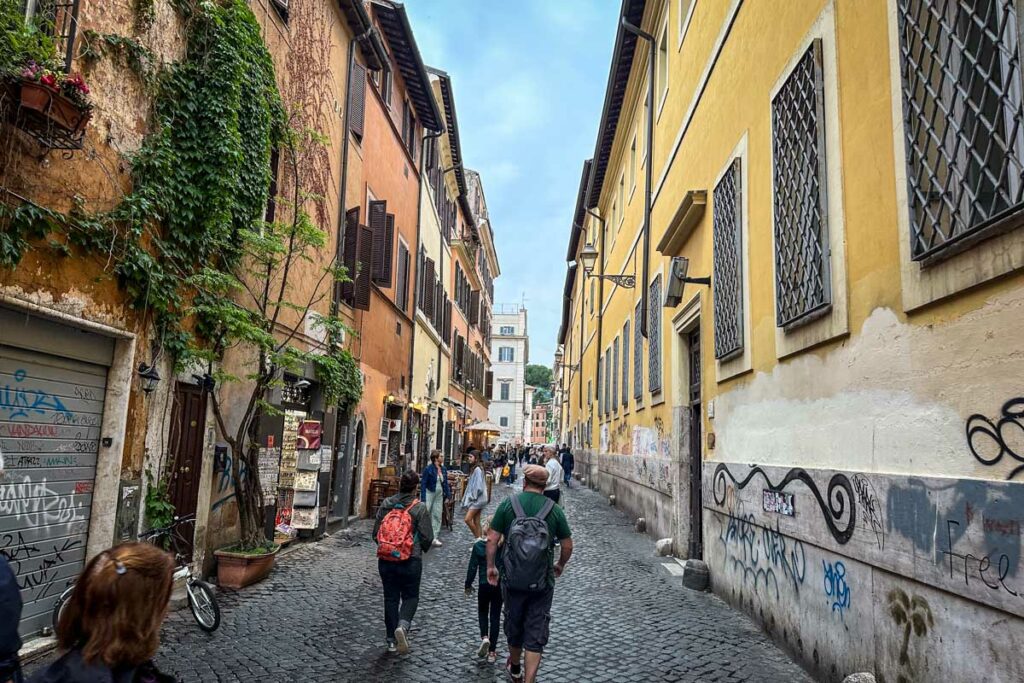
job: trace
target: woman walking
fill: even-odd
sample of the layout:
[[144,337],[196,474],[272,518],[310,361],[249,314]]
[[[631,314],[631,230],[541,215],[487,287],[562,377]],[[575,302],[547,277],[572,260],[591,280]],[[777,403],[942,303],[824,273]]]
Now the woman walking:
[[466,457],[469,464],[470,473],[462,503],[462,508],[466,511],[464,520],[474,536],[474,540],[482,538],[482,532],[480,518],[483,509],[488,503],[487,489],[485,479],[484,470],[477,462],[475,453],[469,452]]

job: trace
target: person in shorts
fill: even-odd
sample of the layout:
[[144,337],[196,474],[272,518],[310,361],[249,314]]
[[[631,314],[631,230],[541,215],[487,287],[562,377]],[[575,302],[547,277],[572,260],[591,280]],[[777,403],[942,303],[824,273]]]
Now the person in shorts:
[[[501,581],[505,617],[504,626],[509,652],[506,669],[512,683],[534,683],[549,634],[550,612],[556,578],[561,576],[573,552],[571,533],[563,508],[550,503],[544,492],[548,479],[548,472],[543,466],[529,465],[524,470],[524,491],[514,496],[526,516],[536,516],[547,507],[548,511],[544,518],[551,543],[538,561],[545,563],[546,587],[540,590],[525,591],[513,589],[505,579]],[[496,561],[499,542],[506,537],[516,518],[516,513],[510,496],[499,505],[491,521],[487,539],[487,580],[493,586],[499,585],[499,571]],[[554,563],[554,541],[559,541],[560,552],[558,561]],[[509,546],[506,542],[504,552],[509,553]],[[522,661],[525,650],[525,666]]]

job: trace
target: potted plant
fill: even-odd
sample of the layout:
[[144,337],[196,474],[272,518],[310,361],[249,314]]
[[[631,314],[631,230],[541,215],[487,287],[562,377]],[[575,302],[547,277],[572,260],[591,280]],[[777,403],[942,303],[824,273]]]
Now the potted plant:
[[216,550],[217,564],[218,586],[226,588],[239,589],[260,581],[267,577],[274,567],[276,555],[281,546],[272,543],[265,544],[249,548],[238,546],[231,548]]
[[91,116],[92,105],[89,99],[89,88],[80,74],[65,74],[32,61],[24,66],[15,82],[18,93],[18,99],[21,109],[35,112],[74,137],[81,135]]

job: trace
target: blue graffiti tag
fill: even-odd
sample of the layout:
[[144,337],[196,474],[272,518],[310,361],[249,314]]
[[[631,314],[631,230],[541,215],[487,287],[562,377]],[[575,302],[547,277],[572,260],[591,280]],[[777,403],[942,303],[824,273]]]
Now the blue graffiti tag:
[[[216,510],[236,497],[236,488],[232,470],[232,455],[228,452],[224,452],[224,469],[221,471],[217,481],[217,495],[221,497],[212,504],[211,510]],[[240,480],[245,480],[248,475],[248,466],[244,460],[240,460],[239,465],[239,476]]]
[[17,386],[26,379],[27,373],[23,368],[14,372],[15,386],[7,384],[0,388],[0,411],[9,412],[8,419],[13,420],[19,418],[31,418],[30,411],[39,415],[45,415],[47,410],[53,411],[71,418],[71,412],[66,408],[58,397],[38,389],[27,389]]
[[846,569],[842,560],[830,564],[822,560],[824,590],[827,597],[826,603],[830,602],[833,614],[838,611],[842,618],[845,614],[845,610],[851,606],[851,589],[846,579]]

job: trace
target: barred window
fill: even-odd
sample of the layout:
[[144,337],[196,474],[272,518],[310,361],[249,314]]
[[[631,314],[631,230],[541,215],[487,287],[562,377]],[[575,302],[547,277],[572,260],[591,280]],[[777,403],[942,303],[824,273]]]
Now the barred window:
[[622,401],[622,405],[624,410],[628,408],[629,394],[628,390],[630,365],[629,359],[630,343],[630,321],[627,319],[624,324],[622,335],[622,391],[621,395]]
[[642,313],[642,305],[640,301],[636,305],[634,318],[635,322],[634,329],[633,367],[634,371],[634,396],[638,405],[642,402],[643,388],[643,340],[640,322]]
[[662,387],[661,338],[661,317],[662,277],[660,273],[651,283],[649,289],[648,330],[649,360],[649,390],[653,393],[660,391]]
[[736,157],[713,192],[713,289],[715,352],[716,359],[729,358],[743,349],[743,277],[742,268],[741,187],[740,159]]
[[70,72],[78,21],[78,15],[80,0],[25,0],[24,6],[27,19],[39,21],[40,25],[53,37],[58,56],[63,60],[64,71]]
[[998,231],[1000,219],[1023,201],[1024,141],[1018,23],[1016,0],[899,0],[899,34],[910,225],[911,254],[914,261],[954,253]]
[[612,398],[610,386],[610,378],[612,373],[611,360],[611,349],[607,348],[605,354],[604,390],[603,394],[604,398],[604,412],[606,415],[611,412],[611,402]]
[[611,382],[612,386],[611,390],[612,406],[613,411],[618,411],[618,392],[619,386],[618,382],[619,360],[619,339],[615,338],[613,342]]
[[814,40],[772,101],[774,213],[777,325],[790,328],[825,313],[831,305],[828,234],[826,208],[825,158],[821,40]]

